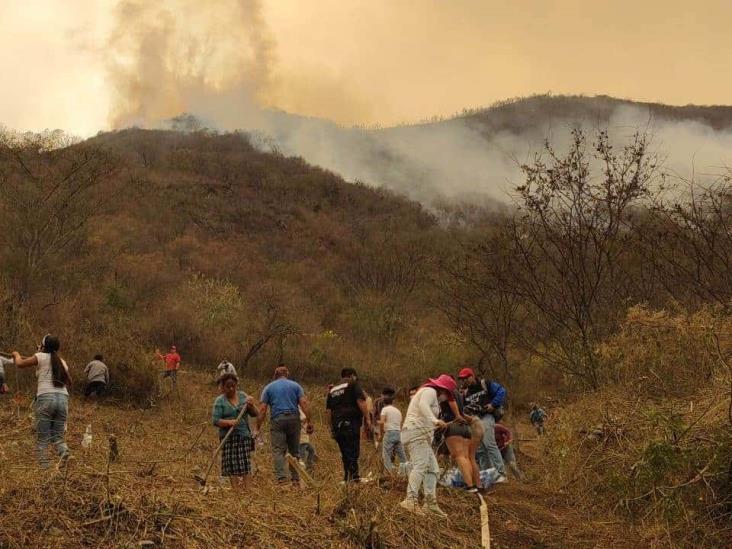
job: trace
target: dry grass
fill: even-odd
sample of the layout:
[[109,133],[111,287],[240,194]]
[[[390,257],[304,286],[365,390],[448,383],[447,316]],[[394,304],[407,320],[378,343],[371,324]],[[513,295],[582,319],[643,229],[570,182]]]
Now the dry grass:
[[[0,463],[0,547],[134,546],[203,547],[227,546],[248,547],[480,547],[478,500],[458,491],[440,489],[440,503],[451,516],[446,520],[411,516],[395,508],[405,494],[404,480],[381,478],[370,484],[346,487],[338,485],[341,469],[335,445],[321,425],[313,439],[321,458],[314,478],[323,488],[319,499],[314,490],[283,490],[273,481],[268,446],[256,453],[257,473],[250,488],[240,494],[219,485],[214,474],[212,491],[205,495],[192,476],[207,464],[217,440],[214,428],[206,425],[214,390],[198,376],[189,376],[182,384],[182,394],[198,393],[202,396],[165,401],[151,410],[123,410],[110,406],[92,406],[73,398],[67,438],[74,456],[65,469],[40,472],[34,461],[34,434],[25,412],[19,421],[12,401],[6,399],[0,403],[0,439],[2,451]],[[617,525],[592,522],[588,514],[579,513],[564,501],[531,485],[507,484],[488,496],[494,547],[585,546],[625,545],[619,537]],[[370,446],[362,452],[362,469],[378,474],[378,457]],[[118,461],[108,465],[107,432],[116,434],[121,454]],[[79,446],[86,424],[92,424],[95,442],[87,454]],[[316,410],[322,410],[322,396],[313,390]]]

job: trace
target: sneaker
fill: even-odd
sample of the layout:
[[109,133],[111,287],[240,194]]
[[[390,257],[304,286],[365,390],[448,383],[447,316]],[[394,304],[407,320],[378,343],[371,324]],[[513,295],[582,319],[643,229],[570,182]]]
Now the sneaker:
[[468,493],[473,494],[477,494],[479,491],[478,487],[474,486],[467,487],[467,486],[463,489]]
[[448,516],[438,505],[436,501],[426,501],[422,507],[423,511],[436,515],[443,518],[447,518]]
[[419,515],[423,515],[424,513],[422,509],[418,505],[416,500],[409,498],[407,498],[398,504],[400,507],[412,513]]
[[494,484],[505,483],[509,482],[508,481],[508,478],[504,475],[499,475],[494,482]]

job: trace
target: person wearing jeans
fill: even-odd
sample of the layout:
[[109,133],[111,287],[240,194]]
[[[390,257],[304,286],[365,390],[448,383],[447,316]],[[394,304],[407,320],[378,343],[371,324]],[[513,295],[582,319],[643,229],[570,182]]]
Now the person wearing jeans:
[[47,468],[49,464],[47,449],[49,444],[53,444],[59,456],[64,460],[68,457],[69,452],[64,440],[68,410],[68,387],[72,384],[67,363],[59,355],[60,343],[58,338],[47,334],[39,346],[40,351],[31,357],[23,357],[17,352],[13,352],[14,364],[19,368],[36,367],[37,383],[36,403],[37,429],[38,440],[37,445],[38,461],[43,468]]
[[483,470],[493,467],[499,475],[497,483],[506,482],[504,463],[496,442],[494,430],[497,415],[502,415],[502,407],[506,397],[506,391],[504,387],[495,381],[488,381],[484,379],[478,379],[474,372],[471,368],[463,368],[458,375],[464,392],[465,408],[465,413],[479,418],[484,428],[484,432],[482,441],[478,448],[477,457],[479,468]]
[[309,434],[313,433],[313,428],[309,413],[309,403],[305,397],[303,388],[297,383],[288,379],[289,371],[283,364],[275,369],[274,380],[265,387],[261,396],[261,408],[257,421],[255,437],[256,438],[266,417],[268,408],[271,409],[271,416],[270,433],[275,475],[279,483],[286,483],[289,479],[297,487],[299,483],[299,475],[296,469],[288,466],[285,456],[287,452],[296,459],[299,459],[300,434],[301,427],[300,408],[305,416],[308,423],[307,429]]
[[401,431],[402,415],[399,409],[393,405],[394,393],[388,394],[385,390],[382,397],[384,405],[380,412],[379,417],[380,432],[383,432],[382,449],[382,454],[384,466],[389,473],[395,469],[392,459],[394,453],[399,459],[401,464],[405,463],[407,460],[404,448],[401,442]]
[[68,447],[64,440],[65,430],[68,413],[68,395],[59,393],[45,393],[36,397],[35,408],[37,423],[37,433],[38,437],[37,452],[39,463],[45,468],[49,465],[47,450],[49,444],[54,444],[57,454],[62,458],[68,455]]

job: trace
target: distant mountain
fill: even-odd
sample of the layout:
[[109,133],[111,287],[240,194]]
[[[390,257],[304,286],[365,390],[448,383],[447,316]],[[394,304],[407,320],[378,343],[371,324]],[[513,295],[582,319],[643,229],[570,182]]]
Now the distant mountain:
[[547,138],[560,149],[568,137],[571,128],[581,126],[590,131],[597,128],[608,129],[612,137],[620,144],[637,130],[652,135],[653,149],[665,158],[673,171],[683,173],[693,165],[710,170],[713,166],[732,165],[732,106],[671,106],[655,103],[643,103],[603,96],[592,97],[539,95],[520,99],[505,101],[488,108],[468,111],[448,119],[381,129],[344,128],[327,121],[275,112],[265,112],[242,129],[258,132],[260,146],[303,158],[307,161],[338,173],[348,180],[356,180],[397,191],[428,205],[441,201],[476,202],[508,201],[511,191],[520,180],[519,164],[532,158],[537,151],[541,151]]

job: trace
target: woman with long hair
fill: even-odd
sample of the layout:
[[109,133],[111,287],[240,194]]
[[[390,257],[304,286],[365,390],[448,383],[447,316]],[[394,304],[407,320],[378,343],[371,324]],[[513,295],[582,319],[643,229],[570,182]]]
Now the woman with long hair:
[[480,480],[478,466],[475,460],[475,454],[471,452],[471,441],[472,437],[471,424],[473,418],[463,414],[463,402],[460,394],[456,391],[454,400],[440,401],[440,418],[448,425],[443,433],[445,449],[459,469],[466,485],[466,492],[475,493],[479,492]]
[[39,352],[29,357],[23,357],[16,351],[12,353],[15,365],[19,368],[36,367],[37,387],[35,406],[37,422],[37,450],[39,463],[43,468],[47,468],[49,464],[47,449],[49,444],[54,444],[58,454],[62,460],[68,459],[69,451],[64,439],[68,410],[69,388],[72,382],[68,367],[65,361],[59,356],[60,342],[58,338],[49,334],[44,337],[39,347]]

